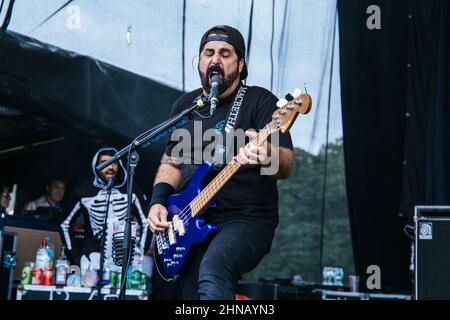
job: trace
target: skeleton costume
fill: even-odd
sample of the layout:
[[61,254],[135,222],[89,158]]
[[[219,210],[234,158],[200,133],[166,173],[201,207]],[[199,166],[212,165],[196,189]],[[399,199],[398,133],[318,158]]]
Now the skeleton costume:
[[[73,260],[77,261],[76,254],[72,253],[73,247],[73,235],[71,231],[72,224],[82,215],[85,222],[85,239],[81,254],[88,254],[91,252],[99,252],[101,243],[101,239],[105,216],[108,194],[106,190],[107,182],[103,181],[97,173],[95,169],[99,157],[108,151],[118,152],[113,148],[103,148],[96,153],[92,161],[92,168],[94,175],[94,179],[92,185],[80,191],[76,191],[67,212],[70,212],[67,217],[61,225],[64,241],[69,254]],[[127,213],[127,194],[126,189],[127,173],[121,160],[118,160],[119,168],[115,178],[115,183],[111,190],[107,216],[107,222],[104,252],[104,259],[105,263],[113,263],[112,256],[112,237],[113,223],[116,221],[124,221]],[[142,209],[143,202],[139,200],[137,195],[133,192],[132,199],[132,215],[140,226],[138,234],[137,244],[143,251],[145,244],[147,235],[148,225]]]

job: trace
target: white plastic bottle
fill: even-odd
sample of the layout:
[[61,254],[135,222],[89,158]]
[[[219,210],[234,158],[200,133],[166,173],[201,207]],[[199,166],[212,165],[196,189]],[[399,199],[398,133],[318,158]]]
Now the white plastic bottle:
[[69,265],[67,258],[66,260],[65,252],[65,248],[63,245],[61,248],[61,252],[59,258],[56,262],[56,271],[55,284],[58,285],[66,285],[67,274]]
[[47,240],[44,238],[42,241],[41,247],[38,250],[36,255],[35,268],[39,268],[43,270],[48,269],[50,265],[50,259],[47,248]]

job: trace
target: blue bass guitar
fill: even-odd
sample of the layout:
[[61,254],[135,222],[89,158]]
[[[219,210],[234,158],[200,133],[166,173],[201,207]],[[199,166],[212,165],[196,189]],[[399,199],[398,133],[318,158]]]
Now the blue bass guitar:
[[[201,165],[194,174],[187,187],[182,193],[170,196],[167,201],[168,218],[169,228],[155,235],[154,250],[156,266],[163,277],[173,278],[180,274],[193,245],[202,242],[217,230],[216,226],[205,223],[203,219],[197,217],[211,206],[213,197],[236,172],[240,168],[240,164],[232,160],[218,175],[205,186],[205,178],[213,168],[213,164],[206,162]],[[264,142],[270,134],[276,131],[286,132],[293,124],[299,113],[305,114],[309,112],[312,104],[310,95],[296,88],[293,96],[287,95],[290,101],[283,99],[279,100],[277,104],[278,108],[273,115],[273,120],[262,129],[251,143],[258,145]]]

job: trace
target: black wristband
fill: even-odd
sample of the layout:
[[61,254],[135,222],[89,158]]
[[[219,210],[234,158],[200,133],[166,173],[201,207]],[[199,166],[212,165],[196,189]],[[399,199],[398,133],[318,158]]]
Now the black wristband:
[[153,190],[152,197],[150,202],[149,209],[155,204],[160,204],[166,207],[166,203],[167,197],[176,192],[172,185],[169,184],[164,182],[161,182],[156,184],[153,188]]

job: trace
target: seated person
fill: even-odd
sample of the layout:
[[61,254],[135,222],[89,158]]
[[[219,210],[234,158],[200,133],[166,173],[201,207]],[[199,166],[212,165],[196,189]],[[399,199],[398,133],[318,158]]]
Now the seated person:
[[1,191],[0,208],[0,214],[7,214],[7,211],[6,211],[10,203],[11,197],[10,192],[10,188],[8,185],[4,184],[0,184]]
[[46,193],[39,198],[28,203],[26,205],[24,209],[24,215],[31,215],[37,218],[59,222],[64,218],[61,209],[60,205],[65,193],[66,184],[64,180],[60,178],[52,178],[46,186]]
[[[8,213],[7,208],[9,207],[11,198],[10,191],[10,187],[6,184],[0,182],[0,193],[1,191],[0,198],[0,233],[3,238],[2,231],[3,233],[4,219]],[[1,250],[1,245],[0,248]]]
[[61,201],[64,196],[65,190],[65,181],[59,178],[55,178],[50,180],[46,187],[46,193],[39,198],[26,204],[24,211],[36,211],[40,207],[58,207]]

